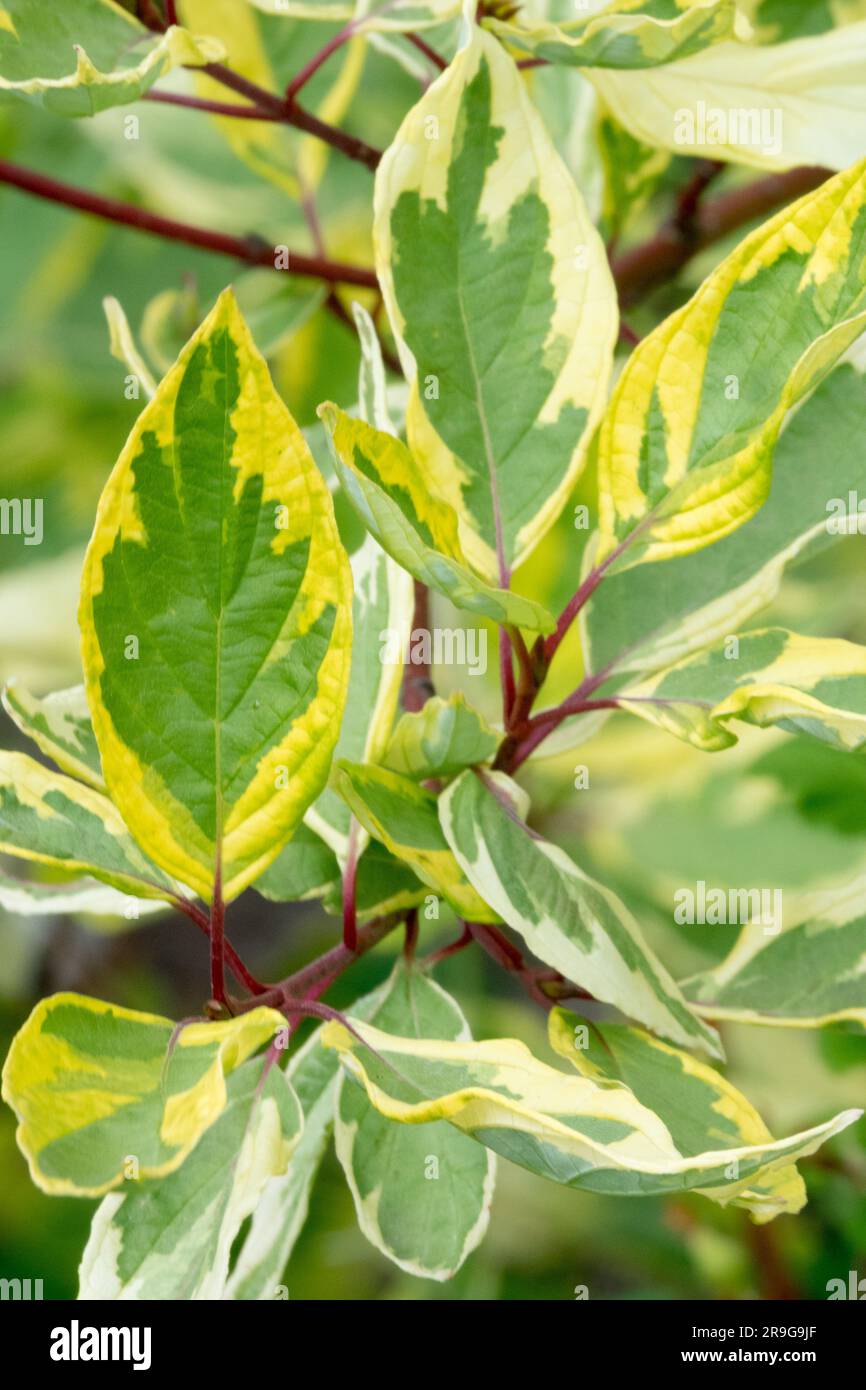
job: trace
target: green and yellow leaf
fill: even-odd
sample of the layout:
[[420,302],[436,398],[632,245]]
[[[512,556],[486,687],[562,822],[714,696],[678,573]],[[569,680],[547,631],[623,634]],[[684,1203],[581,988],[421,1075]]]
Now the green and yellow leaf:
[[[403,675],[402,660],[383,660],[383,633],[395,652],[405,653],[408,648],[414,612],[414,585],[411,576],[387,555],[370,535],[350,558],[354,587],[352,621],[353,629],[352,656],[349,692],[334,757],[356,762],[378,763],[386,746],[398,706]],[[306,822],[334,851],[340,863],[346,861],[351,815],[344,801],[327,787],[306,813]]]
[[439,816],[446,840],[471,886],[526,942],[533,954],[578,986],[674,1041],[701,1048],[715,1056],[723,1056],[717,1035],[692,1012],[672,978],[641,937],[637,922],[612,892],[586,876],[561,848],[530,831],[495,786],[489,786],[471,770],[455,780],[439,797]]
[[[444,1122],[421,1128],[395,1124],[382,1116],[360,1088],[345,1082],[337,1089],[335,1147],[353,1196],[359,1227],[372,1244],[401,1268],[414,1275],[441,1281],[451,1277],[483,1238],[487,1228],[495,1174],[494,1156]],[[468,1022],[456,1002],[421,970],[400,960],[383,990],[380,1004],[366,1016],[381,1031],[406,1037],[469,1040]]]
[[255,1208],[268,1181],[284,1173],[301,1136],[304,1121],[300,1103],[284,1073],[274,1065],[262,1083],[262,1063],[252,1059],[226,1077],[226,1104],[181,1167],[159,1179],[126,1183],[122,1192],[109,1193],[96,1211],[80,1268],[79,1300],[190,1300],[221,1300],[225,1289],[232,1245],[244,1220]]
[[652,68],[688,57],[724,39],[751,37],[751,28],[738,9],[737,0],[615,0],[599,12],[582,18],[553,22],[519,14],[506,20],[491,18],[484,23],[511,47],[530,56],[569,66],[634,70]]
[[233,898],[275,859],[326,782],[348,688],[351,636],[351,575],[335,524],[330,496],[295,422],[278,396],[230,291],[226,291],[186,347],[137,422],[103,493],[83,575],[80,615],[86,686],[106,783],[130,828],[162,867],[210,900],[217,872],[225,899]]
[[818,384],[866,325],[866,269],[861,247],[866,229],[866,162],[860,163],[776,215],[746,238],[710,275],[690,301],[640,343],[625,366],[604,421],[599,441],[600,539],[597,560],[615,561],[619,568],[685,555],[728,535],[757,511],[769,493],[775,443],[786,412]]
[[[339,1077],[339,1061],[336,1052],[321,1046],[321,1027],[308,1040],[290,1061],[287,1076],[303,1110],[303,1132],[292,1155],[288,1171],[269,1180],[254,1211],[250,1228],[242,1245],[223,1296],[237,1301],[269,1301],[275,1298],[294,1245],[307,1217],[310,1195],[334,1125],[336,1096]],[[384,992],[381,987],[352,1004],[353,1016],[367,1019]]]
[[468,767],[488,762],[495,754],[500,738],[480,713],[469,704],[462,692],[457,691],[446,699],[434,696],[428,700],[420,711],[403,714],[395,728],[381,761],[383,766],[403,776],[422,781],[429,779],[451,777]]
[[[580,1074],[603,1085],[607,1082],[623,1083],[639,1102],[663,1120],[680,1154],[695,1158],[710,1149],[756,1145],[772,1142],[772,1136],[762,1118],[745,1096],[713,1068],[642,1030],[624,1025],[590,1022],[560,1009],[553,1009],[549,1017],[549,1041],[554,1051],[571,1063]],[[732,1204],[748,1210],[759,1225],[779,1215],[798,1212],[807,1202],[806,1186],[794,1165],[776,1167],[740,1182],[731,1181],[718,1188],[696,1189],[722,1205]]]
[[98,750],[83,685],[38,698],[32,695],[20,681],[11,678],[2,690],[2,705],[17,727],[65,772],[100,791],[105,790]]
[[364,828],[396,857],[408,865],[422,882],[446,899],[459,915],[472,921],[493,922],[501,920],[466,877],[448,844],[439,821],[436,796],[415,782],[382,768],[341,763],[335,769],[334,785]]
[[[89,916],[137,920],[140,916],[164,910],[165,903],[156,899],[138,898],[90,878],[76,878],[60,882],[44,882],[34,879],[21,879],[0,868],[0,909],[11,914],[23,916],[47,916],[71,913]],[[123,926],[123,922],[100,928],[111,932],[117,926]]]
[[462,10],[462,0],[395,0],[383,6],[370,0],[318,0],[250,0],[258,9],[268,14],[277,14],[296,20],[308,20],[328,22],[355,20],[359,33],[398,32],[412,32],[435,26],[457,17]]
[[422,469],[408,448],[397,438],[349,416],[329,402],[318,408],[330,439],[336,471],[349,500],[376,541],[403,568],[421,582],[447,597],[455,606],[502,623],[547,632],[555,626],[552,616],[540,605],[516,593],[491,586],[469,569],[461,547],[457,516],[450,504],[433,495]]
[[88,874],[121,891],[136,896],[166,899],[177,895],[173,884],[132,838],[114,804],[105,796],[75,780],[51,771],[24,754],[0,752],[0,852],[49,865],[67,872]]
[[683,988],[695,1008],[705,1017],[767,1026],[814,1029],[837,1023],[853,1023],[866,1029],[866,879],[861,877],[843,886],[799,897],[782,915],[781,930],[769,931],[757,917],[743,928],[732,950],[717,967],[683,982]]
[[816,1151],[828,1139],[860,1118],[861,1110],[846,1110],[823,1124],[781,1140],[717,1147],[697,1155],[681,1154],[664,1122],[619,1082],[565,1074],[537,1060],[521,1042],[505,1039],[477,1042],[434,1041],[392,1036],[364,1022],[353,1023],[357,1036],[336,1021],[325,1025],[322,1042],[340,1051],[345,1068],[363,1085],[370,1101],[385,1118],[413,1126],[445,1119],[513,1163],[566,1186],[616,1195],[650,1195],[694,1189],[706,1190],[768,1174]]
[[717,751],[738,742],[730,721],[736,719],[762,727],[777,725],[789,731],[809,733],[840,748],[854,752],[866,743],[866,648],[844,640],[803,637],[776,627],[729,637],[644,682],[630,687],[619,696],[623,708],[705,751]]
[[2,1096],[18,1116],[17,1141],[29,1164],[33,1181],[47,1193],[100,1196],[133,1176],[142,1179],[165,1176],[179,1167],[227,1106],[226,1077],[286,1023],[280,1013],[261,1007],[224,1022],[192,1022],[177,1029],[170,1020],[75,994],[60,993],[41,1000],[14,1039],[4,1066]]
[[155,34],[113,0],[65,0],[62,6],[47,5],[38,0],[4,0],[0,15],[0,92],[40,100],[51,110],[69,116],[89,116],[113,106],[132,102],[175,66],[200,66],[224,57],[223,45],[214,38],[197,36],[178,26],[169,27],[164,34]]
[[321,898],[329,891],[340,886],[341,880],[340,868],[335,853],[315,831],[303,823],[276,858],[255,882],[255,890],[267,899],[277,902],[298,901]]
[[589,670],[650,671],[674,664],[691,652],[741,629],[744,623],[774,599],[787,570],[856,527],[856,498],[866,496],[866,456],[860,446],[866,422],[866,380],[855,366],[846,362],[837,367],[786,423],[775,450],[770,495],[756,515],[714,546],[658,564],[606,575],[582,615],[582,640]]
[[508,572],[528,554],[555,521],[585,461],[588,443],[603,409],[617,332],[616,296],[604,250],[578,190],[532,104],[514,62],[491,35],[476,27],[447,69],[409,113],[377,170],[374,229],[377,271],[406,376],[413,389],[406,426],[423,483],[457,514],[461,549],[475,570],[504,586]]
[[[360,922],[397,912],[404,912],[420,905],[430,895],[429,890],[408,865],[389,851],[385,846],[374,839],[370,840],[359,859],[356,872],[355,893],[356,915]],[[329,912],[340,915],[343,907],[341,882],[328,889],[324,899],[324,907]]]

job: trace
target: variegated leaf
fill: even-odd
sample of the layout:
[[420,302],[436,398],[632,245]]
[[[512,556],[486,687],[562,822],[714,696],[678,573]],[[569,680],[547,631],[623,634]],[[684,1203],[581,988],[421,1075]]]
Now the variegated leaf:
[[582,636],[589,670],[649,671],[674,664],[689,653],[738,630],[755,613],[775,598],[787,569],[842,536],[857,532],[856,498],[866,496],[866,455],[860,446],[866,422],[866,380],[855,366],[845,362],[835,370],[787,421],[775,450],[770,495],[757,514],[732,534],[708,549],[658,564],[606,575],[583,614]]
[[753,26],[755,41],[762,43],[779,43],[801,37],[814,37],[827,32],[838,26],[847,25],[866,16],[866,0],[822,0],[817,4],[812,0],[758,0],[739,0],[739,8]]
[[3,708],[21,731],[35,742],[39,748],[65,772],[99,790],[105,790],[98,750],[83,685],[40,698],[33,696],[20,681],[9,679],[2,691]]
[[525,557],[555,521],[584,462],[587,445],[603,408],[617,331],[616,297],[606,257],[579,192],[530,101],[517,66],[490,33],[470,28],[468,41],[408,115],[377,170],[375,206],[376,267],[405,372],[413,388],[407,420],[410,444],[429,491],[450,503],[459,520],[460,546],[474,569],[504,586],[511,568]]
[[138,1183],[126,1181],[123,1190],[106,1195],[94,1215],[90,1235],[80,1263],[80,1301],[217,1300],[224,1294],[232,1245],[244,1220],[255,1208],[268,1181],[284,1173],[301,1136],[304,1121],[300,1103],[284,1073],[274,1065],[262,1082],[262,1061],[251,1060],[226,1077],[226,1104],[181,1167],[162,1178]]
[[49,770],[24,754],[0,752],[0,852],[47,864],[67,872],[88,874],[115,888],[135,896],[169,899],[178,896],[174,884],[136,844],[113,803],[106,796],[72,779]]
[[269,900],[278,902],[317,899],[333,888],[338,888],[341,882],[340,868],[334,852],[315,831],[303,823],[288,843],[255,883],[255,890]]
[[792,732],[806,732],[844,749],[857,750],[866,742],[866,648],[844,640],[802,637],[774,627],[729,637],[616,696],[623,708],[706,751],[716,751],[736,743],[738,737],[728,721],[736,719],[763,727],[778,725]]
[[173,67],[202,65],[224,57],[223,46],[213,38],[196,36],[174,25],[163,34],[153,33],[113,0],[65,0],[61,6],[46,5],[39,0],[5,0],[0,15],[0,92],[41,100],[49,109],[71,116],[89,116],[115,105],[130,103]]
[[335,770],[334,785],[365,829],[394,855],[409,866],[422,882],[444,897],[462,917],[481,922],[498,922],[499,917],[467,879],[448,845],[437,815],[436,796],[409,779],[384,769],[341,762]]
[[612,892],[586,876],[561,848],[530,831],[494,785],[489,786],[475,773],[467,770],[439,797],[439,817],[448,845],[473,888],[522,937],[535,955],[570,981],[672,1040],[701,1048],[715,1056],[723,1055],[718,1037],[690,1009],[672,978],[642,939],[637,922]]
[[346,1068],[365,1088],[370,1101],[387,1119],[414,1125],[445,1119],[510,1161],[563,1185],[617,1195],[646,1195],[722,1186],[734,1171],[738,1182],[797,1161],[858,1119],[863,1111],[848,1109],[827,1122],[782,1140],[716,1147],[698,1155],[681,1154],[666,1125],[623,1084],[563,1073],[535,1059],[521,1042],[503,1039],[480,1042],[453,1042],[394,1037],[360,1021],[354,1025],[357,1036],[334,1021],[325,1026],[322,1042],[339,1050]]
[[[684,155],[726,160],[766,169],[783,169],[803,164],[842,170],[861,158],[866,140],[866,108],[861,97],[866,70],[866,22],[862,19],[844,27],[767,46],[726,41],[668,65],[638,72],[590,69],[586,73],[608,106],[638,140]],[[825,6],[811,5],[814,12]]]
[[105,296],[102,302],[109,330],[109,349],[113,357],[125,365],[130,373],[137,381],[147,397],[152,398],[156,391],[156,383],[135,342],[128,320],[121,304],[115,296]]
[[359,32],[413,32],[438,25],[459,16],[463,0],[393,0],[384,6],[373,0],[250,0],[255,7],[267,14],[277,14],[294,19],[328,22],[355,20]]
[[[268,1301],[276,1297],[296,1240],[306,1220],[311,1191],[333,1128],[339,1068],[338,1058],[334,1051],[321,1047],[321,1027],[308,1040],[291,1060],[287,1075],[303,1111],[303,1131],[286,1173],[269,1181],[253,1214],[253,1219],[226,1287],[225,1298],[242,1301]],[[353,1016],[366,1020],[381,998],[384,989],[380,988],[352,1004]]]
[[193,1022],[176,1029],[170,1020],[75,994],[60,993],[41,1000],[14,1039],[3,1068],[3,1097],[19,1117],[17,1140],[30,1165],[32,1180],[47,1193],[100,1196],[131,1177],[158,1178],[179,1168],[226,1106],[226,1076],[273,1036],[286,1021],[279,1012],[261,1007],[224,1022]]
[[162,867],[209,899],[218,873],[224,898],[233,898],[272,862],[326,782],[348,688],[351,635],[351,579],[328,492],[297,426],[277,395],[230,291],[224,292],[140,416],[103,493],[85,563],[80,616],[87,692],[107,785],[125,820]]
[[490,761],[496,751],[500,737],[489,725],[482,715],[469,704],[462,692],[458,691],[447,698],[431,697],[419,712],[404,713],[395,728],[381,761],[383,766],[402,775],[421,781],[454,776],[465,768]]
[[752,233],[720,264],[691,299],[640,343],[626,363],[603,424],[599,443],[600,535],[598,558],[621,567],[688,554],[728,535],[757,511],[769,493],[774,447],[785,413],[820,381],[866,325],[866,267],[862,253],[866,222],[866,160],[779,213]]
[[[351,557],[354,591],[352,617],[353,627],[352,656],[349,693],[334,756],[356,762],[378,763],[387,744],[398,706],[403,675],[403,657],[408,648],[414,612],[414,586],[411,576],[396,564],[370,535]],[[351,815],[344,801],[327,787],[305,814],[306,824],[320,835],[343,863],[347,857]],[[400,653],[400,659],[382,659],[390,653]]]
[[[580,1074],[599,1083],[620,1082],[666,1125],[676,1147],[682,1155],[696,1158],[710,1149],[772,1143],[771,1133],[755,1108],[727,1079],[706,1064],[639,1029],[616,1024],[591,1022],[560,1009],[553,1009],[549,1017],[549,1040],[554,1051],[571,1063]],[[793,1164],[773,1168],[738,1182],[733,1168],[724,1186],[697,1190],[722,1205],[732,1204],[747,1209],[756,1223],[762,1224],[778,1215],[798,1212],[808,1201],[804,1182]]]
[[135,897],[90,878],[77,878],[59,882],[44,882],[34,879],[21,879],[0,868],[0,909],[11,914],[23,916],[47,916],[71,913],[99,917],[122,919],[119,923],[101,928],[108,932],[123,924],[123,919],[136,920],[142,915],[163,911],[166,904],[160,900]]
[[726,38],[750,38],[752,29],[739,12],[737,0],[615,0],[596,14],[555,22],[518,14],[506,20],[490,18],[485,24],[505,42],[522,53],[556,64],[585,68],[640,69],[652,68],[688,57]]
[[329,433],[336,470],[347,496],[373,537],[398,564],[421,582],[450,599],[454,606],[504,623],[549,633],[555,625],[552,616],[540,605],[516,593],[493,587],[471,571],[461,548],[457,516],[453,508],[431,492],[421,467],[403,442],[350,417],[329,402],[318,409]]
[[[493,1156],[445,1123],[422,1127],[396,1125],[381,1116],[360,1088],[346,1083],[339,1086],[336,1105],[336,1150],[352,1192],[359,1226],[369,1241],[398,1266],[419,1277],[444,1280],[452,1276],[481,1241],[487,1229],[495,1172]],[[457,1003],[419,969],[399,959],[375,1010],[367,1015],[373,1025],[386,1033],[417,1038],[469,1040],[468,1024]]]
[[727,957],[713,969],[683,982],[683,988],[695,1008],[704,1016],[775,1027],[818,1028],[835,1023],[852,1022],[866,1029],[866,879],[861,877],[845,885],[799,897],[791,909],[783,911],[781,929],[768,930],[758,915],[744,928]]

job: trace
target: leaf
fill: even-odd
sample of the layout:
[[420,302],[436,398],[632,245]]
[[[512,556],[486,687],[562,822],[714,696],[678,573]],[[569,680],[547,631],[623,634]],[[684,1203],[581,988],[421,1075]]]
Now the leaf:
[[116,105],[132,102],[173,67],[201,65],[224,57],[223,46],[214,39],[195,36],[178,26],[169,27],[164,34],[154,34],[112,0],[66,0],[62,6],[47,6],[38,0],[4,0],[0,36],[0,92],[40,99],[50,110],[72,116],[89,116]]
[[450,599],[456,607],[491,618],[496,622],[548,632],[556,625],[546,609],[521,595],[492,587],[468,569],[459,541],[457,516],[452,507],[433,495],[414,456],[401,441],[345,414],[330,402],[321,405],[318,412],[327,429],[337,473],[347,496],[371,534],[394,560],[418,580]]
[[[679,1153],[694,1158],[721,1146],[735,1148],[772,1142],[771,1132],[747,1098],[714,1069],[639,1029],[615,1024],[589,1022],[561,1009],[553,1009],[549,1017],[549,1041],[554,1051],[571,1063],[580,1074],[603,1085],[605,1081],[620,1082],[665,1124]],[[717,1188],[697,1189],[722,1205],[732,1204],[747,1209],[759,1225],[781,1214],[798,1212],[807,1202],[806,1188],[795,1166],[785,1164],[741,1182],[729,1181]]]
[[604,406],[617,328],[616,295],[604,250],[579,192],[533,106],[514,62],[491,35],[478,29],[408,115],[377,170],[374,226],[377,272],[405,372],[413,388],[407,420],[410,444],[430,491],[449,502],[459,518],[461,547],[474,569],[502,585],[555,521],[584,463],[588,444]]
[[825,1123],[785,1139],[711,1150],[695,1157],[680,1154],[664,1123],[624,1086],[563,1073],[535,1059],[522,1042],[506,1039],[478,1042],[433,1041],[394,1037],[362,1022],[353,1023],[361,1042],[340,1023],[330,1022],[323,1028],[322,1043],[339,1051],[345,1068],[364,1085],[371,1103],[388,1119],[414,1125],[445,1119],[506,1159],[565,1186],[618,1195],[646,1195],[720,1186],[736,1161],[739,1181],[791,1163],[815,1151],[827,1139],[853,1123],[863,1111],[847,1110]]
[[137,898],[89,878],[72,879],[68,881],[46,883],[33,879],[21,880],[0,868],[0,908],[9,913],[22,916],[46,916],[71,913],[105,917],[126,917],[137,919],[140,915],[163,911],[166,905],[160,900]]
[[340,762],[335,770],[334,785],[365,829],[394,855],[409,866],[423,883],[445,898],[460,916],[479,922],[497,922],[499,918],[466,878],[447,842],[438,818],[436,796],[414,782],[384,769]]
[[[392,854],[381,844],[374,840],[368,843],[359,860],[356,873],[355,898],[357,920],[361,922],[396,912],[403,912],[419,905],[429,896],[428,891],[408,865]],[[342,913],[342,884],[335,884],[327,892],[324,902],[325,909],[337,915]]]
[[105,296],[102,303],[109,329],[111,355],[126,366],[131,374],[135,377],[148,398],[152,398],[156,391],[156,383],[136,345],[125,313],[119,301],[114,296]]
[[9,679],[1,692],[3,708],[19,729],[65,772],[100,791],[105,790],[98,750],[83,686],[78,686],[40,698],[33,696],[18,680]]
[[866,379],[847,362],[837,367],[786,423],[775,450],[770,495],[757,514],[736,531],[709,548],[658,564],[606,575],[583,614],[582,636],[589,670],[648,671],[672,664],[694,650],[738,630],[751,616],[775,598],[787,568],[834,540],[830,507],[843,514],[834,535],[846,534],[852,494],[866,496],[866,456],[860,446],[866,421]]
[[866,17],[866,3],[862,0],[823,0],[818,5],[812,0],[739,0],[739,8],[754,26],[756,41],[763,43],[779,43],[793,38],[824,33],[839,25],[851,23],[856,19]]
[[401,32],[413,32],[438,25],[459,15],[461,11],[461,0],[394,0],[385,7],[375,4],[366,6],[371,12],[364,15],[356,0],[283,0],[250,0],[255,7],[269,14],[280,14],[293,20],[340,21],[355,20],[360,33],[396,31]]
[[505,20],[490,18],[485,24],[506,43],[524,53],[559,65],[633,70],[650,68],[680,60],[729,37],[749,38],[750,27],[738,13],[737,0],[674,0],[660,5],[650,0],[621,0],[590,16],[557,23],[519,15]]
[[378,431],[394,435],[398,434],[389,412],[387,394],[387,380],[380,342],[374,321],[363,306],[353,300],[352,313],[358,336],[361,353],[359,368],[358,397],[360,418]]
[[276,393],[230,291],[223,293],[139,418],[103,493],[85,563],[80,614],[86,687],[107,786],[129,826],[159,864],[209,900],[219,870],[224,900],[233,898],[272,862],[326,782],[348,687],[351,635],[350,572],[336,529],[330,496],[297,426]]
[[784,169],[803,164],[842,170],[861,158],[866,138],[866,114],[861,97],[866,67],[866,22],[862,21],[824,33],[766,47],[725,42],[663,67],[636,72],[593,69],[586,72],[604,100],[638,140],[682,154],[726,160],[765,169]]
[[[414,611],[414,587],[411,577],[387,556],[370,535],[351,557],[354,592],[352,616],[353,635],[351,671],[348,697],[334,757],[360,762],[378,762],[386,746],[399,702],[403,676],[402,662],[382,659],[389,648],[383,641],[401,653],[408,649]],[[327,787],[306,813],[306,822],[333,850],[342,863],[347,855],[351,815],[344,801]]]
[[315,832],[303,823],[289,842],[255,883],[255,890],[269,900],[279,902],[308,900],[322,897],[329,889],[341,886],[340,869],[334,852]]
[[301,1136],[303,1117],[299,1101],[279,1066],[272,1066],[262,1084],[262,1062],[253,1060],[236,1069],[226,1080],[226,1105],[180,1168],[156,1181],[126,1184],[122,1192],[107,1195],[95,1213],[80,1268],[79,1300],[217,1300],[223,1297],[233,1240],[271,1178],[284,1173]]
[[639,211],[657,190],[671,163],[672,154],[635,139],[619,122],[613,114],[602,107],[595,125],[595,134],[602,161],[604,176],[603,209],[605,231],[611,236],[618,236],[630,216]]
[[756,1025],[813,1029],[847,1021],[866,1027],[866,878],[860,877],[845,885],[796,898],[794,908],[783,912],[781,928],[774,934],[757,919],[745,926],[727,957],[717,967],[683,982],[683,988],[696,1009],[707,1018],[726,1018]]
[[[333,1127],[339,1065],[337,1054],[320,1046],[321,1031],[319,1027],[290,1061],[287,1076],[303,1110],[303,1131],[286,1173],[270,1179],[254,1212],[252,1221],[226,1288],[225,1298],[246,1301],[266,1301],[275,1297],[296,1240],[306,1220],[311,1191]],[[381,987],[353,1003],[353,1015],[366,1020],[384,993]]]
[[[336,1150],[351,1189],[360,1230],[380,1252],[410,1274],[442,1281],[453,1276],[483,1238],[487,1228],[495,1174],[493,1156],[443,1122],[426,1128],[396,1125],[381,1116],[358,1086],[342,1084],[337,1091]],[[399,959],[376,1009],[367,1016],[378,1030],[407,1037],[469,1040],[467,1021],[454,999],[420,971]]]
[[599,440],[600,538],[597,559],[611,561],[621,545],[620,568],[686,554],[727,536],[757,511],[769,493],[774,447],[785,413],[824,378],[835,360],[851,346],[866,322],[866,276],[860,243],[866,229],[866,160],[808,194],[755,230],[714,270],[694,296],[638,345],[624,368],[604,421]]
[[76,781],[49,770],[24,754],[0,752],[0,852],[50,865],[68,872],[87,873],[121,891],[138,896],[168,899],[177,897],[175,886],[135,843],[113,803],[106,797]]
[[777,627],[731,636],[622,693],[622,708],[706,751],[716,751],[738,742],[728,722],[734,718],[763,727],[779,725],[786,730],[806,732],[848,751],[859,749],[866,741],[866,648],[843,640],[802,637]]
[[637,922],[614,894],[582,873],[562,849],[530,831],[511,809],[473,772],[464,772],[439,798],[439,815],[445,838],[471,885],[511,928],[519,933],[536,956],[573,983],[667,1037],[690,1046],[698,1046],[714,1056],[723,1056],[717,1036],[691,1012],[676,984],[642,939]]
[[47,1193],[98,1196],[122,1184],[135,1161],[140,1179],[163,1176],[179,1167],[227,1105],[226,1076],[285,1025],[281,1013],[261,1007],[224,1022],[190,1022],[177,1030],[170,1020],[71,993],[58,993],[40,1001],[14,1039],[4,1066],[2,1096],[18,1116],[17,1141],[29,1164],[33,1181]]
[[404,776],[420,780],[454,776],[465,768],[490,761],[496,751],[500,738],[479,712],[469,705],[462,692],[456,691],[447,699],[432,696],[417,713],[404,713],[397,725],[381,761],[383,766]]

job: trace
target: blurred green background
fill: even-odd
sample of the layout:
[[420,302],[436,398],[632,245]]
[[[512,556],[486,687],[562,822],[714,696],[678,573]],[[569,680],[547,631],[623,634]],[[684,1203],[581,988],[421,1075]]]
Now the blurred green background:
[[[0,495],[44,498],[46,536],[39,548],[0,537],[0,677],[18,676],[40,694],[80,679],[76,613],[79,570],[97,498],[142,402],[125,398],[126,369],[110,356],[101,299],[115,294],[153,357],[172,353],[225,283],[236,282],[269,346],[274,378],[301,424],[312,427],[318,402],[328,396],[349,407],[356,397],[357,349],[351,332],[322,308],[315,286],[285,287],[222,259],[81,217],[5,189],[0,196],[0,296]],[[452,1283],[419,1282],[390,1265],[359,1233],[346,1183],[333,1156],[322,1167],[308,1221],[285,1278],[292,1299],[573,1299],[584,1286],[592,1298],[825,1298],[827,1280],[866,1270],[866,1127],[860,1122],[803,1165],[810,1201],[804,1212],[760,1228],[699,1198],[619,1200],[559,1189],[502,1162],[489,1235]],[[784,735],[751,735],[730,751],[709,757],[617,715],[585,746],[527,769],[535,824],[626,898],[674,976],[689,974],[725,954],[735,927],[700,933],[672,923],[672,887],[701,878],[718,885],[816,887],[843,881],[866,868],[866,763]],[[310,249],[310,231],[288,191],[251,173],[207,117],[154,105],[138,105],[138,138],[126,137],[123,110],[75,123],[22,104],[0,110],[0,154],[45,172],[197,223]],[[200,1011],[207,992],[206,942],[172,913],[136,923],[0,915],[0,1024],[4,1052],[38,996],[71,988],[178,1018]],[[731,1078],[757,1105],[775,1133],[809,1125],[866,1098],[866,1039],[843,1030],[818,1034],[722,1025]],[[42,1278],[46,1299],[73,1298],[93,1202],[46,1197],[33,1186],[15,1142],[13,1114],[0,1110],[0,1277]],[[866,540],[853,536],[796,570],[767,618],[802,630],[866,641]],[[250,891],[230,909],[229,933],[258,977],[278,979],[334,943],[340,928],[316,906],[273,905]],[[518,1035],[545,1054],[542,1013],[472,948],[441,964],[437,978],[460,997],[476,1036]],[[333,156],[318,186],[318,211],[331,255],[370,264],[370,183],[368,172]],[[415,77],[371,47],[345,126],[383,145],[419,91]],[[575,588],[586,531],[574,529],[572,507],[515,582],[552,606],[561,606]],[[580,78],[553,71],[536,92],[575,171],[593,181],[566,110],[580,108]],[[622,233],[637,240],[667,212],[687,162],[673,161]],[[393,951],[385,945],[355,965],[328,998],[341,1006],[385,977]],[[634,313],[642,332],[685,298],[723,246]],[[280,67],[292,72],[331,31],[280,21]],[[580,676],[580,652],[573,636],[554,670],[552,696],[573,688]],[[495,716],[494,660],[486,678],[468,681],[469,696]],[[446,942],[457,928],[446,920],[423,924],[422,953]],[[574,790],[575,767],[591,765],[591,792]],[[3,716],[0,747],[24,746]],[[595,505],[591,473],[574,500]],[[452,671],[435,673],[443,694],[456,679]],[[297,137],[286,131],[287,158],[298,157]],[[343,516],[348,544],[358,538]]]

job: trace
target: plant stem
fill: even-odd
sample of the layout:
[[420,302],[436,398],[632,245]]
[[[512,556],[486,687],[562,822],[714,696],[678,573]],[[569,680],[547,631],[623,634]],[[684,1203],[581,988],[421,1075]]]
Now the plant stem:
[[176,0],[165,0],[165,15],[166,21],[169,26],[173,26],[179,23],[177,13]]
[[357,25],[357,20],[352,20],[330,39],[319,52],[315,54],[290,82],[285,91],[285,99],[290,105],[299,91],[306,85],[331,55],[354,35]]
[[209,63],[198,70],[251,101],[258,109],[271,112],[275,118],[319,139],[374,171],[382,158],[382,152],[363,141],[331,126],[300,106],[294,98],[287,100],[270,92],[236,73],[222,63]]
[[427,57],[429,61],[441,71],[445,71],[448,65],[444,58],[438,53],[418,34],[407,32],[404,36],[414,47]]
[[358,823],[353,815],[350,822],[346,863],[343,874],[342,893],[343,919],[343,944],[346,950],[354,954],[357,949],[357,929],[356,889],[358,854]]
[[418,712],[434,692],[432,682],[431,667],[429,661],[417,662],[413,660],[413,641],[416,631],[429,635],[429,594],[426,586],[419,581],[414,582],[415,603],[412,630],[410,637],[410,646],[405,667],[402,690],[402,705],[406,712]]
[[227,1002],[226,997],[224,971],[225,961],[225,939],[224,935],[225,907],[222,895],[221,874],[221,865],[219,855],[216,861],[210,919],[211,997],[221,1005]]
[[[275,269],[275,248],[255,237],[242,238],[170,219],[133,205],[86,191],[0,159],[0,181],[47,200],[91,214],[133,229],[158,235],[168,239],[227,256],[247,264]],[[332,283],[343,283],[375,288],[377,284],[375,273],[371,270],[322,258],[289,253],[291,273]]]
[[[269,988],[256,979],[246,967],[226,938],[224,944],[225,961],[239,982],[247,988],[255,995],[262,995]],[[195,904],[184,898],[177,896],[171,899],[173,906],[191,920],[206,936],[210,937],[210,924],[208,916]]]
[[611,265],[622,306],[630,305],[675,276],[695,254],[747,223],[757,219],[815,188],[832,174],[831,170],[816,166],[803,166],[763,178],[701,203],[695,214],[688,233],[684,235],[681,211],[677,213],[648,240],[614,258]]

